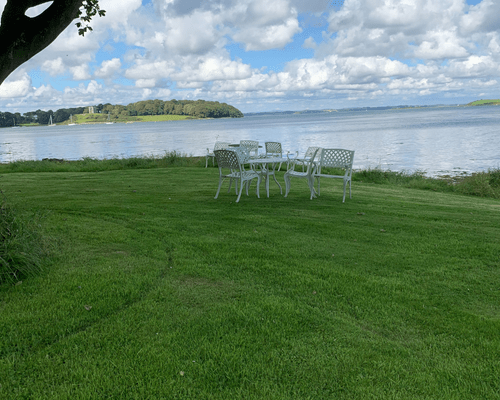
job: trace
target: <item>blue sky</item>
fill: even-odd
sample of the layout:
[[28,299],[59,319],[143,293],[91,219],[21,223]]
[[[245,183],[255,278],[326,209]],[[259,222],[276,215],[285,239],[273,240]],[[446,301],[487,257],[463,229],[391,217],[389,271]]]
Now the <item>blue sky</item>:
[[[16,70],[0,87],[0,110],[14,112],[92,105],[102,103],[123,104],[149,99],[203,99],[230,103],[244,112],[279,110],[330,109],[351,107],[408,104],[462,104],[480,98],[498,98],[500,67],[500,2],[492,0],[274,0],[100,0],[101,8],[107,11],[106,17],[94,19],[91,24],[94,30],[82,38],[72,24],[53,44]],[[45,8],[38,7],[28,11],[28,16],[35,16]],[[5,6],[5,0],[0,0],[0,10]]]

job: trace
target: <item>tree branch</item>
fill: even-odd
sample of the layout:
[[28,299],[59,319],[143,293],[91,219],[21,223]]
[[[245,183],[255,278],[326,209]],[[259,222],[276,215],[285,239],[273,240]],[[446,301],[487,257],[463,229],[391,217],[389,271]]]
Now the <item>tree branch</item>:
[[28,17],[24,14],[28,8],[46,3],[48,0],[8,0],[1,18],[0,33],[0,84],[19,66],[44,49],[58,37],[71,22],[79,16],[79,10],[84,0],[56,0],[41,14],[33,18]]

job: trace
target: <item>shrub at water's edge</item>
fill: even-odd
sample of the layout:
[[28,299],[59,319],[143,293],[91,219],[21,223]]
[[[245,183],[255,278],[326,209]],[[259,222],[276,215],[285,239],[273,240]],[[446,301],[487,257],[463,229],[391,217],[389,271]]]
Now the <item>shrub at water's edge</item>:
[[388,171],[377,169],[370,169],[366,170],[358,171],[353,174],[353,181],[359,181],[367,183],[386,184],[392,184],[411,188],[437,191],[442,192],[451,192],[482,197],[500,198],[500,169],[491,169],[486,172],[480,172],[465,176],[438,178],[427,178],[423,172],[419,171],[411,173],[403,171],[402,172]]

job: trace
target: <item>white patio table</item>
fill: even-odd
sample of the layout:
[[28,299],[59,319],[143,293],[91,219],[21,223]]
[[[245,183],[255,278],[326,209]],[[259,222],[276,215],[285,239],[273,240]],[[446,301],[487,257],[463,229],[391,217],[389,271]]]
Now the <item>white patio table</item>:
[[271,175],[274,179],[274,180],[280,189],[280,194],[282,194],[282,188],[275,176],[275,170],[277,165],[284,162],[286,163],[288,160],[288,158],[274,157],[269,158],[264,158],[252,159],[248,160],[248,165],[249,163],[252,167],[259,166],[261,171],[255,171],[265,178],[266,184],[266,192],[268,198],[269,196],[269,179]]

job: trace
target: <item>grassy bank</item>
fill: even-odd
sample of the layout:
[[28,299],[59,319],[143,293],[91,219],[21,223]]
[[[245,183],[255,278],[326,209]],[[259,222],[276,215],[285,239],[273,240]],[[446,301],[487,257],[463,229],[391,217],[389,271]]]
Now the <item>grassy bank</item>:
[[[443,192],[452,192],[483,197],[500,198],[500,169],[496,168],[485,172],[474,173],[470,175],[452,176],[445,176],[438,178],[427,178],[424,173],[418,172],[412,173],[374,169],[355,171],[353,175],[353,181],[358,182],[395,185],[409,188],[429,190]],[[0,173],[25,172],[91,172],[132,169],[140,168],[145,169],[163,168],[173,166],[185,167],[189,166],[200,167],[205,165],[205,157],[192,157],[175,152],[167,152],[160,156],[152,156],[121,158],[115,158],[104,160],[95,159],[87,157],[80,160],[71,161],[60,159],[53,159],[18,161],[0,164]]]
[[[174,121],[190,119],[193,119],[193,117],[182,115],[158,115],[136,116],[128,116],[118,115],[120,116],[110,118],[111,122],[119,123],[136,122],[151,122]],[[108,114],[80,114],[73,116],[74,122],[78,124],[83,124],[104,123],[108,122]]]
[[499,105],[500,103],[500,99],[490,99],[488,100],[478,100],[467,104],[467,106],[475,106],[494,105]]
[[[193,117],[184,115],[157,115],[135,116],[128,116],[118,115],[120,116],[110,118],[110,122],[117,123],[153,122],[174,121],[193,119],[197,119]],[[77,114],[73,115],[73,123],[80,124],[104,124],[108,122],[108,114],[96,114]],[[25,127],[48,126],[45,124],[32,123],[30,124],[21,124]],[[67,125],[71,122],[69,119],[63,122],[55,124],[57,125]]]
[[237,204],[235,194],[223,190],[218,200],[214,200],[218,177],[217,168],[202,168],[204,160],[166,155],[161,166],[152,157],[145,166],[141,160],[68,163],[37,162],[24,170],[21,164],[0,166],[0,187],[19,216],[40,215],[39,227],[52,244],[42,272],[19,283],[0,285],[0,398],[87,399],[91,398],[190,399],[466,399],[499,398],[500,258],[500,209],[498,199],[456,194],[457,183],[431,187],[420,176],[374,171],[359,172],[353,185],[353,197],[342,204],[341,182],[323,182],[321,196],[310,202],[306,182],[294,181],[289,197],[284,199],[271,181],[271,198],[256,198],[254,189]]

